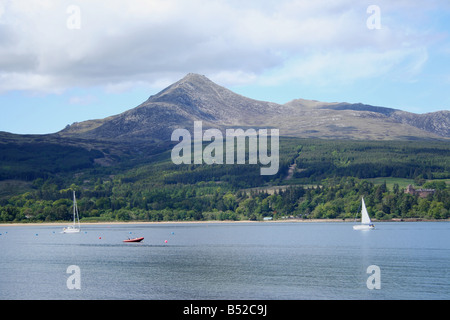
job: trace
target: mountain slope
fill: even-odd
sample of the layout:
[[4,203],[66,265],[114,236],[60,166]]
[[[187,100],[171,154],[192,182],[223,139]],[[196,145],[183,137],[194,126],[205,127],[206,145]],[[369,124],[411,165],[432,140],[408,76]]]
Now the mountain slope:
[[368,111],[380,113],[398,122],[408,124],[412,126],[428,132],[434,133],[443,137],[450,137],[450,111],[441,111],[423,114],[416,114],[395,109],[368,105],[359,103],[357,104],[340,103],[333,106],[325,106],[324,109],[343,110]]
[[274,103],[253,100],[239,95],[214,83],[205,77],[194,74],[188,74],[187,76],[155,95],[137,107],[118,115],[101,120],[93,120],[74,124],[57,133],[62,136],[76,136],[84,138],[109,139],[139,139],[170,140],[170,136],[174,129],[179,128],[193,129],[193,121],[203,121],[204,127],[224,128],[230,126],[255,124],[263,122],[264,118],[278,114],[281,106]]
[[423,114],[416,114],[403,111],[396,111],[392,116],[392,118],[396,119],[400,122],[409,124],[410,125],[421,129],[428,132],[432,132],[440,136],[445,137],[450,137],[450,111],[441,111]]
[[362,104],[330,103],[299,99],[282,105],[270,102],[260,101],[244,97],[216,84],[204,76],[189,73],[187,76],[163,90],[138,106],[121,114],[98,120],[93,120],[72,124],[57,134],[61,137],[134,141],[138,140],[155,141],[170,141],[171,133],[177,128],[185,128],[192,131],[194,121],[203,121],[203,129],[210,127],[222,129],[229,127],[276,128],[280,129],[280,135],[310,138],[363,139],[379,140],[388,139],[425,139],[450,138],[450,111],[443,111],[420,115],[389,108],[379,107]]

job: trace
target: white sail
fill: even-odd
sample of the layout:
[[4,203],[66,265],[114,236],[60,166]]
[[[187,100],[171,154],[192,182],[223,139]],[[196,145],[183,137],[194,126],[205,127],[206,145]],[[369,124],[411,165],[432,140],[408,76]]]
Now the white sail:
[[367,211],[367,209],[365,205],[364,199],[362,197],[362,201],[361,220],[361,224],[358,225],[354,225],[353,228],[355,230],[367,230],[374,229],[374,225],[372,223]]
[[364,224],[371,224],[371,220],[368,214],[363,197],[362,199],[362,204],[361,219],[361,223]]

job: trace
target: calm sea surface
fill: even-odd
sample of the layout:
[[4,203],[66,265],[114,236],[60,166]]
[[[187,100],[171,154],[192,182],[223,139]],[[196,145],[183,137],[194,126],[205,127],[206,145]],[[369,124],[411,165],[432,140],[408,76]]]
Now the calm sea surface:
[[[266,300],[319,299],[450,299],[450,222],[377,223],[374,231],[353,231],[351,223],[215,223],[197,224],[83,225],[81,234],[61,234],[62,226],[0,226],[0,299],[163,299],[167,300],[192,299],[262,299]],[[370,290],[367,285],[368,277],[380,276],[373,283],[380,283],[380,289]],[[122,243],[123,238],[145,236],[143,243]],[[68,289],[68,277],[76,277],[71,283],[80,283],[81,289]],[[367,273],[367,268],[372,265],[379,266],[379,273]],[[78,266],[79,272],[67,273],[67,268],[73,265]]]

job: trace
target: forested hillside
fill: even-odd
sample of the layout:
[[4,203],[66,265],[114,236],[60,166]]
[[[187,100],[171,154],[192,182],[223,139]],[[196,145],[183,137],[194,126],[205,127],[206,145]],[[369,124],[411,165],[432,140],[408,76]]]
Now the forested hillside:
[[[28,179],[28,188],[8,194],[4,187],[0,195],[0,222],[25,222],[70,220],[72,216],[72,190],[76,191],[82,221],[123,221],[136,220],[145,221],[194,220],[260,220],[267,216],[276,219],[290,217],[309,218],[354,218],[363,195],[370,215],[377,219],[407,218],[444,219],[450,217],[450,189],[447,183],[450,179],[450,147],[446,141],[370,141],[312,140],[283,137],[280,141],[280,170],[276,176],[260,176],[260,165],[174,165],[170,159],[170,150],[151,157],[135,158],[133,163],[124,161],[110,166],[100,166],[89,161],[98,151],[83,152],[82,165],[67,163],[67,169],[55,172],[47,171],[45,175]],[[434,193],[425,198],[404,193],[404,182],[413,183],[417,186],[434,189]],[[36,157],[19,161],[21,169],[30,166],[36,170]],[[398,183],[386,184],[383,179],[369,180],[377,177],[398,178]],[[53,149],[55,161],[53,165],[57,169],[58,152],[69,155],[67,150]],[[3,170],[13,155],[0,159]],[[286,181],[289,167],[295,163],[293,176]]]

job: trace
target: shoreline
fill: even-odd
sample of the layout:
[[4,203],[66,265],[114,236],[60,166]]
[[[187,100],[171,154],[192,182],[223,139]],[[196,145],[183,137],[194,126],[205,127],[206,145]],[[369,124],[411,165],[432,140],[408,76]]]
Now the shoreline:
[[[184,224],[217,224],[226,223],[230,224],[241,223],[314,223],[352,223],[356,222],[352,219],[345,220],[341,219],[281,219],[279,220],[259,221],[241,220],[243,221],[225,220],[190,221],[129,221],[91,222],[80,222],[80,226],[99,225],[141,225]],[[70,224],[70,222],[34,222],[26,223],[28,222],[19,223],[0,223],[0,227],[13,226],[66,226]],[[387,222],[450,222],[450,219],[429,219],[408,218],[404,219],[396,219],[373,221],[374,223]]]

